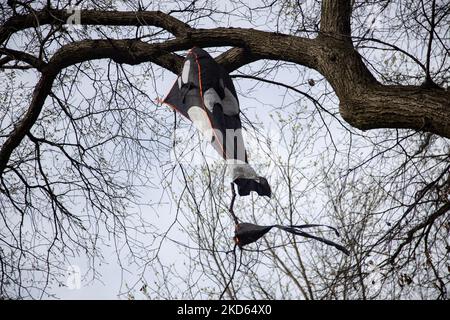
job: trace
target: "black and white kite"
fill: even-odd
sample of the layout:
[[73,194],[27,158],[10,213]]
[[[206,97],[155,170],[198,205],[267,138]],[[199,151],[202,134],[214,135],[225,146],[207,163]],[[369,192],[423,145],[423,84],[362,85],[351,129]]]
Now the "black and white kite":
[[289,226],[274,225],[266,226],[262,226],[249,223],[237,223],[235,229],[235,233],[234,240],[239,247],[241,248],[246,245],[255,242],[263,236],[273,228],[277,228],[293,234],[313,239],[334,247],[341,251],[347,255],[349,255],[349,251],[343,246],[330,240],[310,234],[302,230],[307,228],[324,227],[328,228],[332,230],[339,236],[338,231],[334,228],[326,225],[316,224],[295,225]]
[[[260,195],[271,197],[271,189],[266,179],[257,175],[254,169],[249,165],[242,135],[242,127],[239,115],[240,111],[238,99],[235,88],[227,71],[221,66],[203,49],[194,47],[188,53],[185,59],[182,71],[167,96],[162,102],[167,104],[193,122],[194,125],[222,156],[226,161],[234,183],[238,186],[238,193],[242,196],[249,195],[251,191],[255,191]],[[261,226],[249,223],[239,223],[232,210],[235,195],[233,186],[233,198],[230,210],[234,217],[236,224],[234,240],[240,248],[256,241],[263,236],[273,228],[278,228],[290,233],[319,241],[330,245],[347,254],[350,254],[345,247],[329,240],[308,233],[302,230],[307,228],[324,226],[315,224],[292,226],[273,225],[269,226]],[[338,234],[335,228],[325,226],[333,230]]]
[[237,184],[239,196],[249,195],[251,191],[255,191],[260,195],[271,197],[271,189],[266,179],[257,175],[254,169],[248,164],[247,157],[242,135],[242,127],[239,115],[240,111],[238,99],[235,88],[227,71],[220,65],[203,49],[194,47],[188,53],[185,59],[182,71],[169,93],[163,102],[192,121],[194,125],[222,156],[226,160],[233,182]]

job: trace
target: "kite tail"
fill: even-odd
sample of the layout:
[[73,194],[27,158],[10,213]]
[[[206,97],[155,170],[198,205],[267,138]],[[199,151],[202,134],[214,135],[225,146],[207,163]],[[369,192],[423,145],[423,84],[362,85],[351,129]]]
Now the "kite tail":
[[320,224],[305,224],[301,225],[293,225],[289,226],[298,229],[312,228],[317,227],[325,227],[334,231],[337,237],[340,237],[340,235],[336,228],[333,227],[328,225]]
[[305,224],[307,225],[289,226],[285,226],[277,225],[273,226],[276,227],[285,231],[293,234],[302,236],[306,238],[310,238],[326,244],[332,246],[336,248],[347,255],[351,254],[350,253],[345,247],[339,244],[327,239],[320,237],[312,235],[306,232],[299,230],[306,228],[323,226],[331,229],[335,231],[338,236],[339,234],[336,229],[330,226],[325,225],[309,224]]

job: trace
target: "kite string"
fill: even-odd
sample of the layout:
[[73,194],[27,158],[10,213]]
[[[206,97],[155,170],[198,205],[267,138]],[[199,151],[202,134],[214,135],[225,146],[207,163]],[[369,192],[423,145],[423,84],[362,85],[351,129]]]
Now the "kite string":
[[236,197],[236,191],[235,193],[234,183],[232,182],[231,184],[232,196],[230,205],[229,210],[229,211],[232,216],[236,226],[239,224],[239,220],[235,214],[233,209]]

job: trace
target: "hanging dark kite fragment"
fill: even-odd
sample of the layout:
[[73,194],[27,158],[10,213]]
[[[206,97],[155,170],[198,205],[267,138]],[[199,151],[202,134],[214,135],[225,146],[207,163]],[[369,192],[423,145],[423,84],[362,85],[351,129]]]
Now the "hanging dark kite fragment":
[[289,226],[274,225],[268,226],[262,226],[249,223],[238,223],[235,228],[235,233],[234,240],[239,247],[241,248],[246,245],[255,242],[263,236],[273,228],[277,228],[293,234],[313,239],[334,247],[341,251],[347,255],[349,255],[349,251],[345,247],[330,240],[310,234],[301,230],[302,229],[320,227],[325,227],[331,229],[339,236],[339,234],[335,228],[326,225],[316,224],[295,225]]
[[194,47],[188,53],[185,59],[182,71],[169,93],[163,102],[167,104],[193,122],[194,125],[221,155],[225,159],[233,181],[238,187],[238,193],[242,196],[249,195],[252,190],[263,196],[271,196],[271,189],[266,178],[257,175],[254,169],[249,165],[242,135],[242,127],[239,115],[240,111],[238,99],[234,85],[227,71],[220,65],[203,49]]

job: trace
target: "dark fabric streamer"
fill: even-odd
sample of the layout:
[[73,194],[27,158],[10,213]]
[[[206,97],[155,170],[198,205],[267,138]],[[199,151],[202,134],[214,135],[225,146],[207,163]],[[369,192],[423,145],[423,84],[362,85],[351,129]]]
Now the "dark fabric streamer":
[[234,240],[240,248],[246,245],[255,242],[263,236],[273,228],[277,228],[293,234],[301,236],[306,238],[310,238],[334,247],[347,255],[351,253],[343,246],[330,240],[310,234],[306,232],[301,230],[302,229],[312,228],[319,227],[325,227],[331,229],[339,236],[338,231],[334,228],[330,226],[318,224],[308,224],[302,225],[282,226],[280,225],[262,226],[249,223],[240,223],[236,225]]

